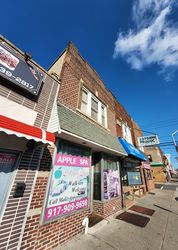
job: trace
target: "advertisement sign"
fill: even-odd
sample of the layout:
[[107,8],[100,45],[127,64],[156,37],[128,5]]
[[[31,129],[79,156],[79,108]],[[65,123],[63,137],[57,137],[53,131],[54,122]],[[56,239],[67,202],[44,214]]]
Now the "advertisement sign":
[[83,157],[64,154],[58,153],[55,160],[55,164],[49,189],[47,203],[45,211],[44,220],[46,222],[60,216],[67,215],[78,210],[89,207],[89,198],[88,200],[89,195],[88,191],[90,167],[90,157]]
[[13,164],[14,163],[16,159],[16,155],[12,154],[2,153],[0,153],[0,164]]
[[149,146],[158,145],[159,143],[159,139],[157,135],[150,135],[148,136],[138,137],[138,144],[140,147],[143,146]]
[[18,54],[15,53],[15,51],[6,46],[4,42],[3,42],[1,43],[0,44],[0,76],[4,78],[12,83],[35,96],[37,96],[41,86],[43,78],[43,74],[36,69],[31,63],[25,61],[23,57]]
[[126,173],[128,174],[128,184],[131,185],[142,185],[142,181],[141,177],[140,172],[130,172]]
[[114,170],[108,169],[109,170],[104,170],[103,172],[104,188],[104,199],[108,200],[112,198],[117,197],[119,196],[120,186],[119,179],[119,175],[118,170]]

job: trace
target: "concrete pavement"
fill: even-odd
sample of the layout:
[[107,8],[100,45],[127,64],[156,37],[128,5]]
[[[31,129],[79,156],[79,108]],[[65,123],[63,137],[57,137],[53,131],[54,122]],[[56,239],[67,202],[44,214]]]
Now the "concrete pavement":
[[120,250],[178,250],[178,191],[170,190],[164,190],[156,189],[153,191],[155,195],[151,194],[147,194],[145,197],[136,199],[136,204],[149,208],[154,209],[155,213],[150,217],[150,221],[145,228],[141,228],[125,222],[124,221],[116,220],[114,216],[111,216],[108,220],[108,224],[103,226],[95,232],[94,230],[87,235],[80,235],[65,245],[56,249],[57,250],[94,250],[111,250],[115,249]]

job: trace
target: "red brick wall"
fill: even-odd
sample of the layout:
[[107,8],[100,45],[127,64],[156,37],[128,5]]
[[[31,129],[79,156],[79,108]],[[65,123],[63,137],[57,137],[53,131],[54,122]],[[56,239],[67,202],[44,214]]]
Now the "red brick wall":
[[130,116],[122,105],[115,99],[115,110],[116,122],[117,120],[120,124],[120,125],[116,125],[117,131],[117,136],[123,137],[122,126],[120,126],[123,123],[127,124],[130,129],[131,129],[132,138],[133,140],[133,133],[132,124],[132,120],[131,116]]
[[140,127],[139,126],[136,122],[132,120],[133,128],[133,141],[135,146],[138,146],[138,142],[137,138],[143,136],[143,134]]
[[[3,216],[2,221],[0,225],[0,236],[1,234],[0,243],[0,250],[11,249],[17,249],[18,244],[20,236],[22,236],[23,230],[24,221],[30,200],[31,194],[35,180],[36,173],[39,163],[41,148],[34,148],[33,145],[29,146],[29,147],[23,154],[15,176],[12,188],[10,192]],[[16,182],[25,182],[26,188],[23,197],[19,198],[14,198],[13,195],[15,187]]]
[[[97,93],[97,98],[107,106],[107,110],[108,128],[113,135],[116,135],[115,119],[114,98],[110,91],[109,92],[94,69],[92,69],[90,65],[82,58],[75,47],[71,44],[67,47],[67,52],[64,64],[61,73],[61,83],[59,93],[58,102],[62,103],[67,106],[74,109],[80,109],[81,95],[81,90],[84,85],[89,91],[95,95]],[[81,78],[83,81],[82,83]],[[89,119],[91,118],[86,117]]]
[[[31,144],[28,149],[24,151],[14,178],[12,188],[10,192],[0,226],[0,249],[17,249],[19,238],[22,236],[24,223],[26,218],[26,214],[28,210],[28,206],[30,205],[31,195],[36,178],[37,169],[39,165],[41,148],[36,148]],[[37,112],[37,117],[34,125],[42,128],[46,130],[47,129],[53,106],[57,92],[59,83],[49,76],[47,72],[39,66],[35,64],[39,71],[43,72],[44,76],[42,87],[38,97],[36,100],[29,98],[21,92],[12,86],[0,80],[0,95],[7,99],[15,102]],[[14,198],[13,194],[16,183],[24,181],[26,185],[26,189],[22,198]],[[46,148],[46,152],[49,154],[44,153],[44,157],[42,163],[43,168],[47,168],[49,172],[49,167],[51,160],[50,152]],[[38,205],[41,206],[43,202],[41,198],[45,191],[45,187],[36,194],[36,198],[38,198]],[[13,46],[15,48],[16,52],[21,54],[18,49]],[[11,148],[11,145],[8,146]],[[8,134],[7,139],[8,141]]]
[[113,214],[114,214],[122,209],[122,203],[121,198],[117,198],[115,199],[111,199],[113,200],[103,202],[97,201],[93,201],[93,212],[105,218]]
[[48,250],[53,249],[57,246],[63,244],[71,239],[76,235],[82,232],[83,232],[84,228],[82,224],[83,219],[88,216],[89,212],[88,210],[84,210],[86,211],[76,213],[76,214],[68,216],[65,218],[59,219],[55,221],[45,225],[40,225],[40,215],[38,215],[32,216],[27,218],[27,221],[23,237],[22,246],[21,244],[21,249],[29,250],[36,249],[42,250],[46,249]]

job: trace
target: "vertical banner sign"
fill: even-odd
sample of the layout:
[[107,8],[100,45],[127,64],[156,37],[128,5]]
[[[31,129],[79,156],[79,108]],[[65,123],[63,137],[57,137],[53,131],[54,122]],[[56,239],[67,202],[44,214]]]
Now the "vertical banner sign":
[[45,210],[44,221],[46,222],[60,216],[67,215],[78,210],[88,207],[89,203],[89,198],[88,200],[89,195],[88,190],[89,181],[90,165],[90,157],[83,157],[64,154],[58,153],[55,160],[55,164],[49,189],[49,192],[47,201],[47,205]]
[[104,188],[104,199],[108,200],[112,198],[118,197],[119,195],[119,186],[120,188],[119,179],[119,175],[118,170],[113,171],[115,170],[107,169],[109,170],[104,170],[103,172]]

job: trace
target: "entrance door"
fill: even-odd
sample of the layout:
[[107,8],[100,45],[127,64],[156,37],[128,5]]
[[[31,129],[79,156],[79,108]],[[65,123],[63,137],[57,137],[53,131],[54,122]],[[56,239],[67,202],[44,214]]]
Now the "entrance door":
[[11,151],[1,151],[0,149],[0,215],[1,215],[3,207],[9,191],[9,189],[11,186],[12,177],[19,154]]

